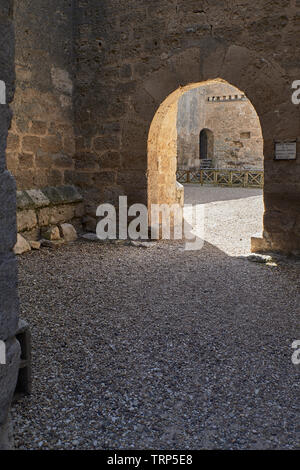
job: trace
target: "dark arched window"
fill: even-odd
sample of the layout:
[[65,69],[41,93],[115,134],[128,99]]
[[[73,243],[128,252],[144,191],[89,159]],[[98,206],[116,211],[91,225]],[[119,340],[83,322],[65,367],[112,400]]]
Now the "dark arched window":
[[208,129],[202,129],[200,133],[199,140],[199,157],[202,161],[203,158],[205,160],[214,158],[213,157],[213,132]]
[[204,128],[200,133],[200,159],[207,159],[208,144],[208,140],[206,131]]

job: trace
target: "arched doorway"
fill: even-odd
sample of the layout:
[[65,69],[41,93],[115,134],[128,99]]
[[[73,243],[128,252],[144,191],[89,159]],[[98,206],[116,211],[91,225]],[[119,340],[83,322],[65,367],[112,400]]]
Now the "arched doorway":
[[[131,107],[124,120],[121,132],[122,140],[121,149],[124,169],[117,180],[134,202],[145,202],[149,205],[155,202],[162,204],[176,201],[176,143],[170,134],[170,146],[161,144],[161,123],[168,127],[167,123],[178,100],[187,90],[195,88],[205,81],[210,81],[221,77],[243,92],[253,105],[260,120],[264,143],[264,168],[265,172],[264,191],[264,202],[265,206],[263,238],[260,242],[265,243],[272,249],[295,249],[300,245],[294,231],[296,212],[295,194],[290,181],[280,182],[276,177],[281,168],[291,166],[288,162],[274,163],[274,140],[293,140],[298,134],[298,122],[299,108],[292,104],[290,84],[286,75],[277,63],[271,58],[263,62],[261,56],[253,50],[231,44],[225,46],[213,38],[209,44],[205,41],[201,42],[197,48],[189,48],[171,56],[158,70],[147,73],[140,79],[132,96]],[[172,147],[174,159],[164,158]],[[282,226],[281,219],[285,221],[288,212],[290,223]],[[173,177],[169,169],[169,164],[174,166]],[[196,136],[198,150],[200,127]],[[135,139],[134,149],[132,145],[132,135]],[[127,156],[130,148],[130,160]],[[134,187],[131,183],[134,175]]]
[[[234,106],[232,95],[224,96],[223,100],[217,100],[211,101],[211,94],[217,89],[228,88],[230,93],[237,93],[236,104],[238,108],[245,106],[250,107],[250,119],[247,115],[246,122],[251,121],[251,125],[257,132],[255,139],[259,147],[261,171],[263,167],[263,142],[261,128],[258,116],[249,100],[245,96],[243,92],[221,79],[217,79],[196,83],[175,90],[161,105],[155,115],[150,128],[148,142],[148,207],[150,215],[152,204],[172,205],[179,202],[183,204],[182,188],[178,184],[176,180],[179,148],[183,149],[183,143],[187,143],[187,149],[193,150],[194,134],[198,140],[197,152],[198,166],[194,165],[194,169],[199,167],[204,169],[213,168],[214,146],[215,134],[209,127],[199,127],[200,122],[212,122],[217,137],[218,157],[219,161],[224,160],[224,154],[229,154],[231,161],[243,145],[238,139],[242,139],[239,128],[237,137],[235,127],[238,127],[239,115],[233,120],[233,110]],[[197,120],[198,110],[207,103],[209,109]],[[230,139],[220,135],[232,128]],[[187,179],[179,183],[188,183],[195,182],[190,179],[193,169]],[[213,173],[211,182],[218,184]],[[221,169],[226,171],[226,167],[220,165]],[[187,195],[190,188],[186,186]],[[230,115],[232,119],[225,119]],[[178,118],[181,111],[182,117]],[[219,184],[224,185],[224,181]],[[179,139],[179,130],[181,134]]]
[[201,130],[199,137],[199,159],[202,160],[207,160],[211,161],[213,160],[214,152],[214,136],[213,132],[209,129],[205,128]]
[[[203,98],[203,90],[211,91],[219,87],[229,87],[232,93],[238,93],[238,97],[243,97],[243,101],[237,101],[237,106],[247,106],[250,110],[249,118],[252,127],[255,131],[253,140],[258,146],[261,169],[263,165],[263,138],[259,118],[250,100],[244,100],[244,93],[222,79],[215,79],[188,85],[176,90],[168,96],[158,109],[151,124],[148,140],[148,204],[174,204],[178,199],[176,184],[176,173],[179,147],[185,138],[185,142],[192,142],[188,149],[192,152],[194,146],[194,133],[197,140],[197,158],[201,165],[209,160],[212,164],[214,157],[219,161],[219,168],[225,169],[227,165],[222,165],[222,157],[225,164],[235,165],[241,148],[251,150],[248,138],[242,142],[243,136],[239,128],[237,136],[236,129],[239,113],[234,120],[225,118],[230,114],[232,119],[233,99],[225,97],[221,100],[215,100],[211,105],[210,93]],[[181,109],[184,95],[188,95],[188,102],[195,103],[195,98],[200,97],[200,101],[209,103],[209,110],[216,109],[213,116],[210,111],[205,112],[207,122],[212,124],[216,134],[208,127],[202,127],[199,133],[199,122],[192,126],[178,119],[178,115]],[[185,121],[189,118],[188,113],[184,113]],[[231,131],[230,139],[225,136]],[[190,109],[196,108],[194,104],[188,108]],[[178,138],[180,128],[181,139]],[[182,123],[179,129],[178,122]],[[191,115],[194,119],[196,113]],[[215,144],[218,155],[216,156]],[[220,126],[216,125],[219,120]],[[248,115],[245,120],[247,123]]]
[[206,129],[202,129],[200,133],[199,140],[199,158],[202,160],[207,160],[208,158],[208,140],[207,131]]

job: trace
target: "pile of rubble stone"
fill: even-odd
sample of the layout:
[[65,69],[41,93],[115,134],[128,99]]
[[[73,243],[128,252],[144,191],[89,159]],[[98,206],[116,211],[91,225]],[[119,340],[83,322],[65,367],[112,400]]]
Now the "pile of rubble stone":
[[17,192],[17,229],[18,231],[17,240],[14,250],[15,254],[20,254],[32,250],[36,250],[43,246],[52,248],[57,247],[67,242],[75,241],[78,238],[77,231],[82,229],[82,218],[84,214],[84,209],[83,198],[75,186],[65,186],[57,187],[49,187],[42,189],[23,190]]
[[28,240],[18,232],[17,237],[17,242],[14,248],[14,252],[18,255],[33,250],[39,250],[42,246],[46,247],[53,248],[60,246],[65,243],[69,242],[74,241],[78,238],[77,232],[75,228],[72,224],[67,223],[63,223],[58,226],[51,226],[46,229],[41,231],[41,240]]

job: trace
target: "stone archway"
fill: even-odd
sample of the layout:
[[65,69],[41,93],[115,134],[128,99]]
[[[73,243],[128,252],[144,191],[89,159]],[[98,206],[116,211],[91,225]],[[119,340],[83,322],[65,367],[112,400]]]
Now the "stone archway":
[[179,88],[168,96],[166,100],[161,104],[151,124],[148,139],[148,169],[147,173],[148,181],[148,207],[150,208],[151,204],[172,204],[176,202],[178,198],[176,184],[177,154],[177,124],[178,103],[181,96],[191,90],[214,81],[210,81],[195,83]]
[[[280,173],[292,174],[293,170],[289,162],[274,163],[274,140],[295,140],[299,132],[299,111],[291,102],[290,84],[283,70],[273,61],[265,58],[246,48],[233,45],[225,46],[214,39],[204,40],[199,48],[192,48],[169,58],[162,68],[144,78],[132,100],[134,113],[127,117],[122,130],[122,142],[128,143],[133,133],[138,137],[135,144],[139,154],[146,153],[147,133],[149,129],[147,162],[139,157],[139,167],[147,166],[146,198],[149,203],[172,203],[176,198],[174,173],[175,161],[175,136],[172,130],[176,114],[176,104],[179,97],[190,87],[196,87],[203,81],[216,79],[220,77],[244,92],[256,110],[260,120],[264,142],[265,170],[265,180],[264,197],[265,205],[264,228],[264,243],[268,244],[267,248],[289,251],[300,247],[300,243],[294,229],[298,219],[300,191],[292,177],[289,181],[280,179]],[[161,148],[160,137],[161,132],[169,133],[168,141]],[[170,158],[168,164],[163,161],[162,154],[167,148]],[[131,168],[135,169],[136,163],[132,162]]]

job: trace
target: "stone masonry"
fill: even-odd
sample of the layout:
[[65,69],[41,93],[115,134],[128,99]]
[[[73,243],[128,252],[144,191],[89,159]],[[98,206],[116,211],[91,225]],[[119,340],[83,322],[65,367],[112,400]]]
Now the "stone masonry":
[[0,55],[0,79],[4,85],[5,93],[1,95],[0,114],[0,243],[0,341],[5,344],[6,359],[4,364],[0,364],[0,449],[8,449],[11,445],[9,437],[9,410],[16,384],[19,365],[20,351],[20,346],[15,337],[18,324],[18,314],[17,275],[16,260],[12,250],[16,240],[16,191],[14,179],[6,169],[5,154],[6,140],[11,118],[11,111],[9,105],[13,99],[14,89],[14,44],[12,1],[8,0],[2,0],[0,6],[0,36],[1,40]]
[[[41,1],[33,8],[30,0],[15,0],[14,16],[16,29],[16,97],[13,105],[15,114],[9,139],[8,166],[15,176],[19,189],[32,189],[69,184],[79,187],[84,197],[86,218],[94,219],[96,206],[102,202],[118,203],[118,195],[128,195],[128,203],[174,202],[176,198],[176,119],[178,100],[185,91],[190,91],[190,85],[198,87],[208,80],[222,79],[243,92],[252,104],[260,121],[264,145],[265,186],[264,191],[265,210],[263,238],[270,250],[300,251],[299,224],[300,197],[299,108],[291,102],[292,82],[300,77],[298,42],[300,6],[296,0],[258,1],[207,2],[195,0],[158,1],[138,0],[55,0],[51,2]],[[252,129],[243,129],[228,142],[231,163],[249,145],[249,153],[254,153],[251,142]],[[274,141],[296,141],[298,159],[291,161],[274,161]],[[233,104],[210,102],[209,106],[216,111]],[[154,121],[166,131],[150,133]]]
[[220,81],[210,85],[203,85],[184,94],[178,104],[178,116],[177,120],[178,142],[177,159],[179,168],[200,168],[200,133],[204,128],[211,133],[211,148],[207,156],[212,162],[213,168],[254,169],[263,169],[263,139],[259,120],[255,110],[243,93],[232,86]]
[[31,0],[14,0],[14,17],[16,36],[16,92],[12,108],[14,115],[7,145],[7,164],[9,169],[14,175],[19,189],[39,189],[49,186],[59,186],[64,184],[67,179],[66,173],[74,168],[74,160],[75,144],[73,124],[73,69],[75,65],[73,54],[73,1],[53,0],[49,2],[42,0],[33,4]]
[[46,230],[47,228],[68,222],[73,224],[80,230],[82,230],[82,221],[84,213],[83,200],[82,196],[74,186],[58,186],[54,187],[48,187],[41,190],[25,190],[17,192],[17,231],[30,242],[40,240],[42,232]]
[[[33,2],[29,0],[1,0],[0,7],[0,224],[0,339],[6,350],[6,365],[0,365],[0,448],[8,448],[8,412],[17,377],[20,349],[15,337],[18,321],[17,274],[13,250],[16,240],[16,193],[15,182],[8,170],[15,176],[19,191],[71,185],[79,188],[84,198],[84,213],[90,225],[95,224],[95,209],[100,202],[118,202],[118,195],[128,195],[128,203],[172,203],[182,199],[182,191],[176,186],[177,126],[178,103],[184,94],[200,87],[206,82],[213,85],[216,79],[222,79],[243,92],[252,104],[260,121],[263,141],[265,179],[264,196],[264,232],[255,241],[256,249],[300,253],[300,106],[292,103],[292,82],[300,79],[299,55],[300,5],[299,0],[240,0],[211,2],[195,0],[57,0]],[[275,141],[296,142],[297,159],[276,161],[274,157]],[[252,127],[240,130],[239,135],[230,137],[234,145],[241,148],[253,131]],[[208,104],[213,112],[233,104],[212,102]],[[10,104],[15,112],[8,140],[7,136],[12,116]],[[14,60],[14,41],[13,22],[16,30],[16,52]],[[7,144],[7,170],[5,157]]]
[[[159,193],[161,203],[176,199],[176,191],[164,190],[167,161],[155,165],[154,160],[164,161],[163,155],[155,152],[155,148],[163,148],[156,139],[151,142],[152,173],[150,175],[147,155],[149,130],[154,117],[162,104],[176,90],[211,79],[221,78],[245,93],[255,109],[260,120],[264,142],[264,159],[265,179],[264,196],[265,208],[263,236],[271,250],[300,251],[299,224],[300,203],[299,106],[292,104],[292,81],[300,78],[299,47],[296,38],[299,33],[300,5],[295,0],[257,1],[207,2],[195,0],[160,1],[134,0],[102,1],[82,0],[77,2],[76,15],[76,49],[75,120],[76,152],[80,157],[81,169],[74,172],[74,184],[80,182],[90,203],[113,199],[121,193],[126,193],[132,202],[149,202]],[[297,141],[297,159],[293,161],[274,161],[274,140]],[[157,133],[157,138],[162,139],[162,134]],[[176,179],[171,183],[175,187]]]

